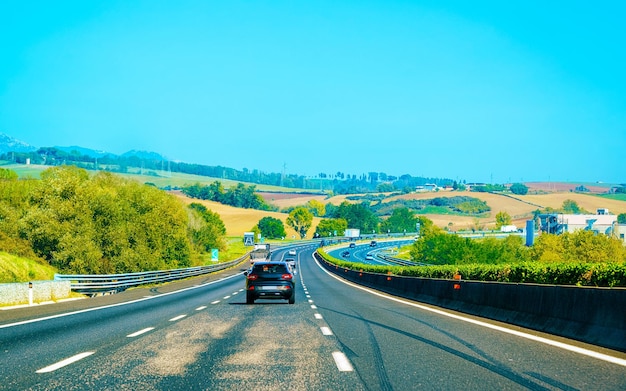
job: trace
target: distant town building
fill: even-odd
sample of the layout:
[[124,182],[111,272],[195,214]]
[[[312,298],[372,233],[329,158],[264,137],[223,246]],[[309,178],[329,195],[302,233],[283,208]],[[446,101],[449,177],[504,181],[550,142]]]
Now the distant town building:
[[488,185],[485,183],[480,183],[474,182],[476,183],[466,183],[465,186],[467,191],[472,191],[473,188],[482,187],[484,187]]
[[613,234],[617,228],[617,216],[609,214],[608,208],[599,208],[596,214],[559,214],[555,213],[539,214],[540,226],[540,230],[545,233],[560,234],[567,232],[572,233],[578,230],[588,230],[608,235]]
[[427,183],[427,184],[416,186],[415,191],[418,192],[428,192],[437,191],[438,187],[436,184],[431,184]]
[[616,232],[616,236],[625,244],[626,244],[626,224],[617,224],[615,234]]

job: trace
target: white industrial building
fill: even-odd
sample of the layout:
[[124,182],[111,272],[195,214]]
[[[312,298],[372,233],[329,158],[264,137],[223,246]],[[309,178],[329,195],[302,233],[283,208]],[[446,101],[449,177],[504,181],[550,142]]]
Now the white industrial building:
[[565,232],[573,233],[578,230],[590,230],[599,233],[610,235],[617,232],[617,216],[609,214],[608,209],[598,209],[597,214],[562,214],[552,213],[539,215],[540,223],[540,230],[546,233],[561,234]]

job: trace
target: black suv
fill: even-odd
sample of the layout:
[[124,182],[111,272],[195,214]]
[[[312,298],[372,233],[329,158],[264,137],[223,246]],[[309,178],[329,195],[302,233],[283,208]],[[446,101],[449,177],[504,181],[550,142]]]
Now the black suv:
[[294,277],[290,267],[285,262],[267,261],[256,262],[249,271],[245,272],[246,278],[246,304],[253,304],[256,299],[287,299],[290,305],[295,303],[295,290]]

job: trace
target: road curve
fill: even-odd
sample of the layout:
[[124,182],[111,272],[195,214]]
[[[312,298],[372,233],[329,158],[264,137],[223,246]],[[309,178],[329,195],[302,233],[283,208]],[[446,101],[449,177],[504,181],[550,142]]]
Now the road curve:
[[[623,354],[556,338],[559,343],[580,346],[616,358],[613,362],[522,337],[463,320],[464,315],[368,292],[331,276],[317,264],[312,256],[313,247],[299,249],[296,304],[290,306],[284,301],[259,301],[253,305],[245,305],[244,278],[237,269],[214,276],[180,282],[186,289],[178,292],[176,283],[157,288],[132,290],[114,298],[46,306],[46,320],[35,321],[41,316],[26,310],[0,311],[0,390],[28,389],[203,390],[251,389],[258,390],[412,390],[416,389],[547,390],[626,390],[626,358]],[[98,302],[102,308],[91,311],[88,304]],[[281,258],[284,254],[277,250],[272,257]],[[514,328],[531,334],[538,333]]]

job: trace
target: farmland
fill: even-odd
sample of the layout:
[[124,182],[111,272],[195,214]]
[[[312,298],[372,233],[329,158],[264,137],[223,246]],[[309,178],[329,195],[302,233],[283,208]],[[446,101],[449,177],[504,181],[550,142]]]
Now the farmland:
[[[513,223],[519,227],[525,227],[525,221],[531,218],[534,211],[548,207],[556,209],[560,208],[565,200],[573,200],[582,208],[593,214],[599,208],[608,208],[611,213],[615,214],[626,213],[626,201],[589,194],[577,193],[567,191],[521,196],[514,196],[489,193],[469,192],[441,192],[413,193],[386,197],[383,202],[390,202],[401,199],[411,200],[428,199],[439,197],[467,196],[477,198],[484,201],[490,206],[491,210],[488,216],[478,218],[471,216],[431,214],[424,215],[441,227],[447,227],[453,230],[469,229],[475,225],[476,221],[488,228],[495,225],[495,217],[498,212],[505,211],[512,217]],[[334,205],[338,205],[345,201],[352,202],[360,201],[349,201],[347,195],[328,197],[321,195],[293,194],[289,193],[260,193],[266,201],[282,208],[303,205],[310,200],[316,200],[325,204],[330,203]]]
[[[390,202],[400,199],[416,200],[440,197],[469,196],[485,201],[492,210],[487,216],[479,217],[444,214],[424,214],[438,226],[456,230],[468,229],[478,224],[488,227],[495,225],[495,215],[502,210],[506,212],[513,218],[513,223],[519,227],[525,226],[525,221],[530,218],[535,210],[549,207],[557,209],[568,199],[575,201],[580,207],[591,213],[595,213],[598,208],[608,208],[612,214],[626,213],[626,201],[621,197],[600,196],[610,188],[606,185],[586,185],[592,193],[577,193],[572,191],[577,185],[570,183],[555,182],[543,183],[527,183],[530,190],[529,194],[524,196],[474,192],[436,192],[412,193],[387,197],[382,202]],[[256,210],[235,208],[213,202],[194,200],[174,192],[185,203],[200,202],[220,215],[226,226],[228,236],[242,236],[244,231],[249,231],[262,217],[269,216],[285,221],[288,214],[277,212],[265,212]],[[280,209],[303,205],[313,199],[325,204],[338,205],[345,201],[353,203],[358,201],[351,201],[347,195],[327,196],[323,194],[313,194],[303,189],[290,189],[264,185],[254,185],[261,196],[269,203],[276,206]],[[147,172],[142,173],[140,169],[131,169],[129,173],[120,175],[144,183],[152,183],[159,187],[179,187],[196,183],[207,185],[218,180],[227,188],[235,186],[237,182],[215,178],[163,171]],[[38,177],[40,172],[48,167],[42,166],[8,165],[3,167],[16,171],[20,177]],[[320,219],[316,217],[308,234],[312,234]],[[288,238],[297,234],[290,228],[286,227]]]

